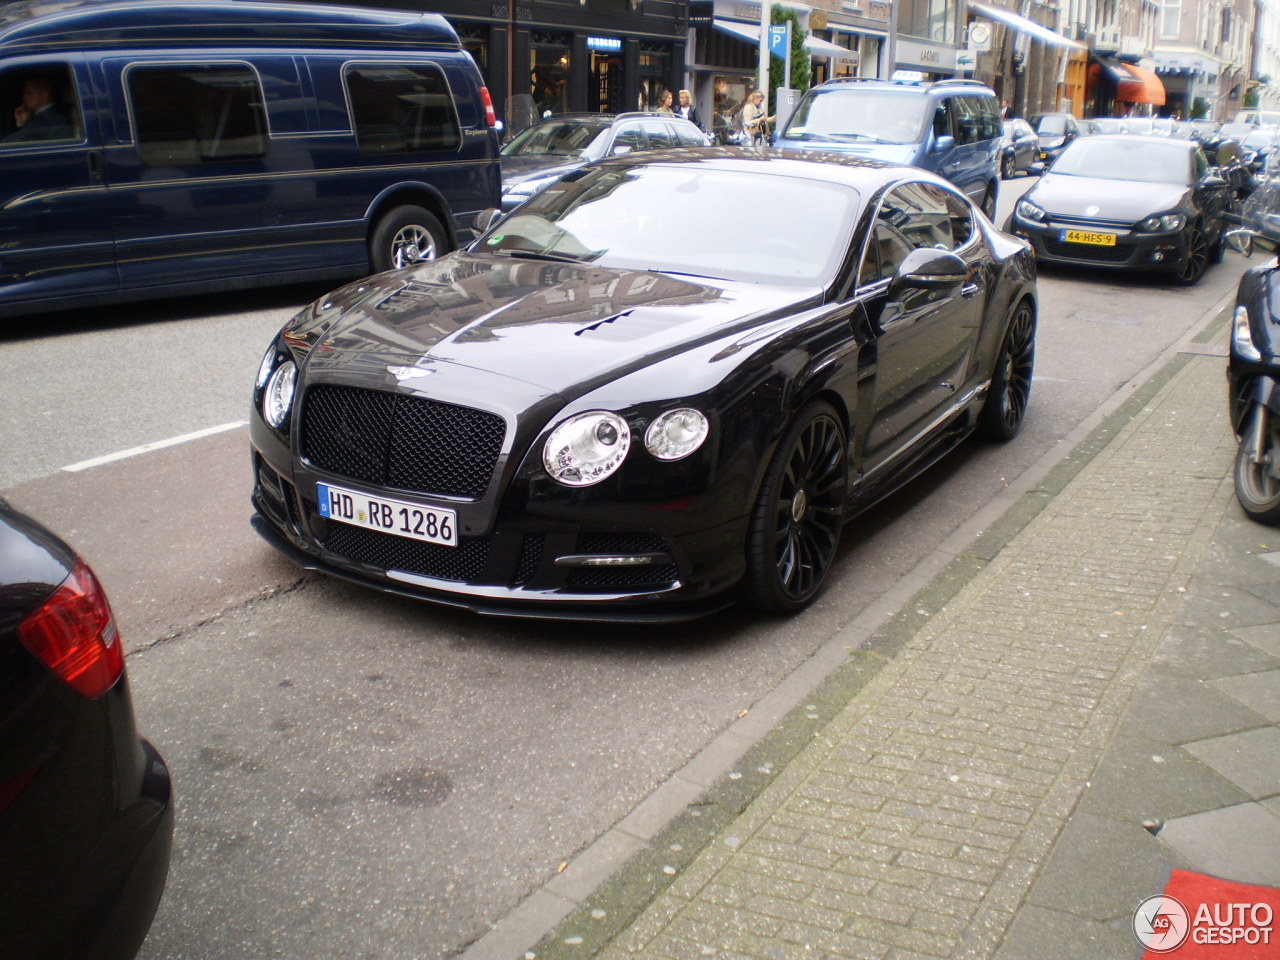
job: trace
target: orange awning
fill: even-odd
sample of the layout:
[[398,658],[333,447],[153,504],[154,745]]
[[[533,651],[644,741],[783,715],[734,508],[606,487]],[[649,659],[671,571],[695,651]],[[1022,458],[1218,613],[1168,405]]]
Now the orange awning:
[[1121,62],[1119,66],[1131,76],[1132,80],[1117,84],[1116,100],[1161,106],[1166,103],[1166,94],[1162,82],[1154,71],[1143,67]]

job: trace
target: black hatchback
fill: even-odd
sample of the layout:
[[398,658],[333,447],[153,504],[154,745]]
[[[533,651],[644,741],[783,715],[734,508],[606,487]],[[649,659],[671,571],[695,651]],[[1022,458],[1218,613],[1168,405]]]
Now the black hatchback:
[[75,552],[47,529],[0,499],[0,956],[7,960],[125,960],[134,956],[144,940],[165,884],[174,829],[169,772],[158,752],[137,734],[121,644],[106,596],[91,570]]

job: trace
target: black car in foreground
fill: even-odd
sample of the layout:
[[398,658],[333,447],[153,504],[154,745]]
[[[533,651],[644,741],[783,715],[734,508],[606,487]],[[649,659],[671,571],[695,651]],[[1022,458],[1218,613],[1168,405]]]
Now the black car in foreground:
[[859,158],[721,147],[608,159],[568,175],[492,226],[473,246],[430,264],[357,282],[318,300],[287,323],[264,355],[254,392],[251,429],[258,531],[297,563],[377,588],[490,613],[573,618],[655,620],[688,618],[743,598],[766,612],[796,611],[814,598],[831,568],[843,522],[935,461],[975,429],[999,440],[1013,437],[1022,422],[1030,391],[1037,311],[1034,260],[1026,244],[1003,235],[949,182],[916,169]]
[[1040,261],[1096,267],[1121,268],[1167,272],[1181,285],[1198,284],[1209,263],[1222,260],[1227,220],[1235,199],[1231,183],[1209,161],[1198,142],[1183,139],[1132,135],[1096,135],[1074,140],[1041,179],[1017,203],[1005,229],[1031,242]]
[[121,642],[105,594],[89,567],[64,543],[45,528],[0,500],[0,956],[6,960],[125,960],[134,956],[147,933],[167,876],[173,828],[169,773],[161,757],[136,731]]

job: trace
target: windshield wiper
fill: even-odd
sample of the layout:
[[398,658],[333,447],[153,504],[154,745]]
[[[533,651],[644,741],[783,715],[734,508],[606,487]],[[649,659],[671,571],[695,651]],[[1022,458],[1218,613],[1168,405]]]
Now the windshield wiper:
[[557,262],[580,263],[586,262],[581,258],[565,254],[557,254],[520,250],[498,250],[492,252],[516,258]]

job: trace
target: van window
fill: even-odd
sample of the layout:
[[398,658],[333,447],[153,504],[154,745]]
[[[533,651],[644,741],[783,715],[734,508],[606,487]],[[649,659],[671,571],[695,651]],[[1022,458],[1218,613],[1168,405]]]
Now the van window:
[[190,65],[133,65],[127,71],[127,83],[139,155],[148,166],[171,166],[261,158],[268,152],[262,92],[256,73],[246,64],[194,64]]
[[376,154],[455,150],[461,145],[460,129],[453,103],[444,75],[438,68],[428,65],[375,64],[348,66],[344,76],[358,142],[363,152]]
[[66,63],[30,64],[0,72],[0,144],[30,146],[36,144],[77,141],[82,139],[78,102],[71,70]]

